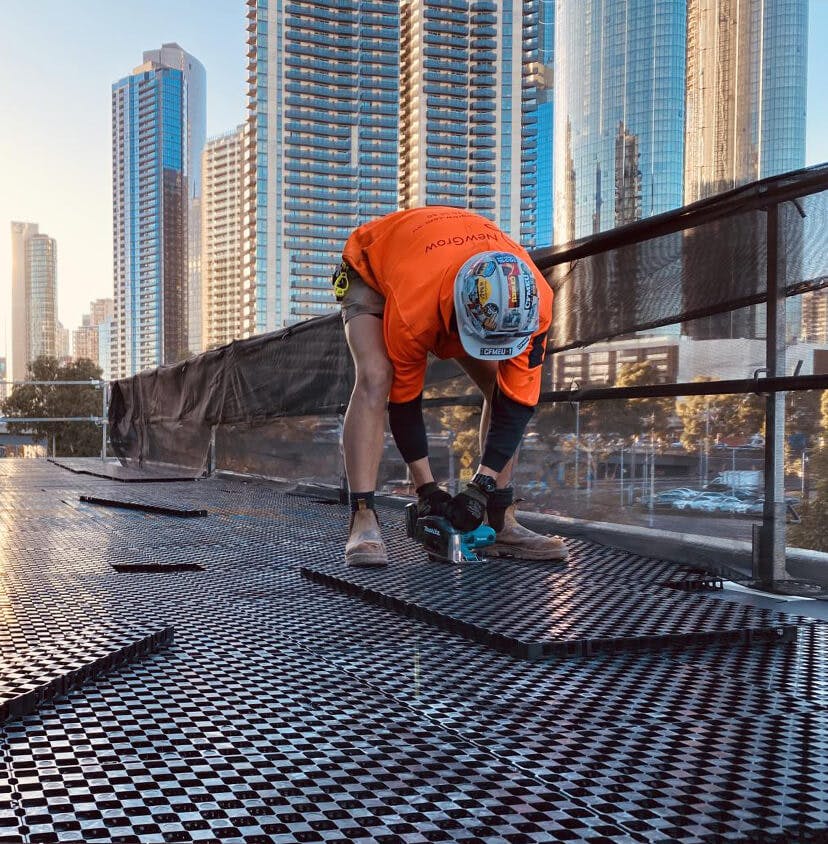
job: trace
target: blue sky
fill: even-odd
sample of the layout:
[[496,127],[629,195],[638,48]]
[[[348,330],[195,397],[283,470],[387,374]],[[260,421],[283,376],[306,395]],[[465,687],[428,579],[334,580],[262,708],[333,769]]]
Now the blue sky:
[[42,231],[58,239],[58,316],[69,329],[77,326],[91,299],[112,295],[110,85],[141,63],[143,51],[175,40],[204,64],[208,76],[208,136],[233,128],[244,119],[246,98],[245,9],[243,0],[0,0],[0,217],[0,355],[5,354],[10,308],[10,220],[38,221]]
[[[42,231],[58,239],[59,317],[68,328],[77,326],[91,299],[112,295],[111,262],[110,85],[140,63],[143,51],[174,40],[204,63],[207,73],[209,136],[234,128],[245,116],[245,6],[241,0],[0,0],[0,225],[0,355],[5,354],[10,310],[10,220],[39,222]],[[828,0],[810,0],[809,85],[807,164],[828,161],[828,98],[824,92],[828,77]]]

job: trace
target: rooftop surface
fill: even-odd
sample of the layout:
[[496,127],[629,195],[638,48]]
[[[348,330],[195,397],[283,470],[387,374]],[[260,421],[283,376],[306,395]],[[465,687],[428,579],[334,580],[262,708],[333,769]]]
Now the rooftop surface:
[[[819,619],[779,615],[792,608],[824,617],[825,603],[776,601],[743,593],[684,594],[663,586],[684,574],[679,566],[573,540],[568,567],[510,562],[481,565],[475,573],[424,560],[423,551],[404,536],[400,510],[380,509],[394,564],[386,573],[349,573],[340,560],[347,518],[344,507],[268,484],[220,478],[135,485],[73,472],[36,460],[0,460],[0,562],[2,751],[6,777],[0,781],[0,842],[217,842],[376,841],[803,842],[828,841],[828,626]],[[605,645],[546,658],[500,647],[506,636],[518,641],[601,642]],[[83,496],[209,513],[189,518],[82,502]],[[777,630],[796,624],[796,642],[746,643],[745,630]]]

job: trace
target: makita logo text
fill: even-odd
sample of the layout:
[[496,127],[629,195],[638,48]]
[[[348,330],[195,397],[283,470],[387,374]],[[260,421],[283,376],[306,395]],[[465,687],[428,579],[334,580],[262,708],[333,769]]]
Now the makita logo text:
[[432,527],[424,526],[423,528],[424,532],[438,536],[440,536],[440,531]]
[[494,348],[496,349],[481,347],[480,352],[481,357],[490,356],[499,356],[504,355],[509,356],[513,354],[512,347],[502,348]]
[[434,249],[451,245],[460,246],[466,243],[473,242],[497,241],[499,238],[499,233],[480,233],[461,236],[455,236],[447,238],[442,238],[432,242],[426,246],[425,251],[427,254]]

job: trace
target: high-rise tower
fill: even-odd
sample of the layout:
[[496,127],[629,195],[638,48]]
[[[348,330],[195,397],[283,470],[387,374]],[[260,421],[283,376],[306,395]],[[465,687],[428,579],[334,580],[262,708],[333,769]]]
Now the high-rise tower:
[[9,366],[10,380],[20,381],[25,379],[29,361],[28,354],[28,316],[26,286],[27,263],[26,258],[26,245],[29,238],[38,233],[39,228],[37,223],[11,222],[11,253],[12,257],[11,294],[12,309],[11,318],[11,360]]
[[202,233],[202,336],[205,349],[213,348],[244,336],[242,321],[243,278],[242,273],[242,179],[244,127],[209,140],[203,152]]
[[554,146],[555,152],[554,241],[564,243],[678,207],[682,204],[684,128],[686,0],[558,0],[555,13],[555,95]]
[[31,362],[42,356],[56,356],[58,352],[57,289],[57,249],[55,240],[44,234],[33,234],[26,242],[26,298],[27,320],[27,362]]
[[[808,0],[687,0],[687,126],[684,177],[685,204],[764,178],[804,167],[805,154]],[[752,306],[731,313],[719,314],[690,323],[688,333],[696,339],[757,338],[765,336],[765,313],[762,307]],[[734,287],[734,294],[750,293],[745,284],[756,283],[753,292],[759,294],[764,273],[758,241],[755,249],[747,251],[756,267],[740,266],[737,278],[723,280]],[[802,300],[797,296],[788,301],[788,339],[800,334]]]
[[537,135],[536,99],[538,0],[410,0],[364,3],[353,0],[299,0],[286,6],[271,0],[248,0],[248,106],[250,117],[245,136],[245,217],[246,257],[244,317],[258,331],[270,330],[336,308],[329,281],[349,233],[360,224],[403,207],[431,204],[463,205],[490,218],[528,246],[534,245]]
[[554,26],[555,4],[552,0],[541,0],[539,7],[539,62],[536,69],[537,89],[537,169],[536,226],[535,245],[539,247],[550,246],[553,242],[553,204],[554,192],[553,171],[554,149]]
[[492,219],[506,232],[529,247],[535,244],[537,172],[537,98],[538,20],[537,3],[506,0],[441,0],[403,0],[400,5],[400,179],[401,205],[406,208],[435,204],[460,205]]
[[57,355],[57,248],[55,239],[39,232],[37,224],[12,222],[12,380],[25,380],[29,363],[43,355],[53,357]]
[[256,208],[249,210],[246,231],[257,264],[247,269],[255,275],[255,302],[248,301],[245,309],[257,332],[271,330],[333,309],[330,280],[333,267],[351,230],[372,218],[397,210],[397,148],[399,61],[399,5],[395,2],[360,3],[353,0],[300,0],[287,6],[273,0],[248,0],[249,109],[252,114],[246,195]]
[[181,70],[184,84],[185,116],[184,125],[186,152],[187,218],[188,336],[188,350],[194,353],[203,350],[204,344],[201,335],[201,196],[201,159],[206,140],[206,71],[201,63],[175,43],[164,43],[160,49],[144,51],[142,60]]
[[808,0],[687,0],[687,129],[685,167],[685,204],[757,180],[803,167],[805,158]]
[[191,135],[188,125],[188,83],[183,70],[150,59],[112,86],[114,288],[115,310],[111,361],[113,377],[126,377],[143,369],[181,360],[188,354],[188,228],[190,183],[194,165],[189,159]]

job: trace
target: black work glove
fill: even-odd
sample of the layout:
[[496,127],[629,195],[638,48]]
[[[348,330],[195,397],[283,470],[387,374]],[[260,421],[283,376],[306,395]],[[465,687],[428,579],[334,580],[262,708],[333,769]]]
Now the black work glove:
[[438,486],[438,484],[432,481],[421,486],[416,489],[418,498],[417,505],[417,514],[418,518],[429,516],[446,516],[445,507],[452,499],[450,494]]
[[488,493],[474,483],[469,483],[464,489],[450,500],[446,507],[446,516],[453,526],[459,531],[466,532],[474,530],[481,525],[485,517]]

